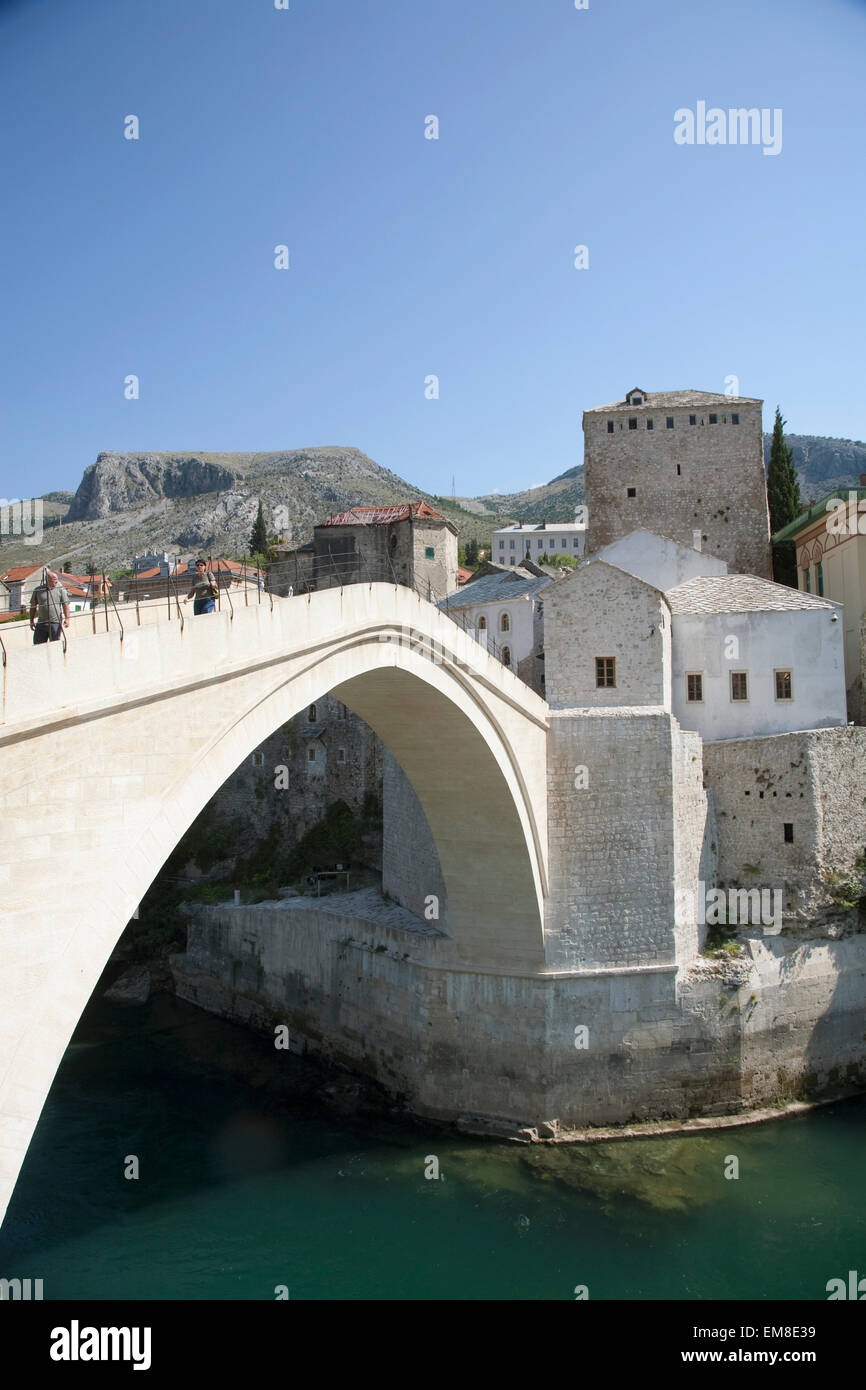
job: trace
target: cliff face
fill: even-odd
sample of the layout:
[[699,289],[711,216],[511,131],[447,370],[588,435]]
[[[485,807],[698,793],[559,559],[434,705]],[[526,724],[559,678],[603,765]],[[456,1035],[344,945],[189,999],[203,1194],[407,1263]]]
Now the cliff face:
[[237,476],[228,468],[206,461],[195,455],[169,457],[157,454],[124,455],[104,452],[99,454],[95,463],[87,467],[66,517],[67,521],[90,521],[146,505],[162,498],[186,498],[231,489]]

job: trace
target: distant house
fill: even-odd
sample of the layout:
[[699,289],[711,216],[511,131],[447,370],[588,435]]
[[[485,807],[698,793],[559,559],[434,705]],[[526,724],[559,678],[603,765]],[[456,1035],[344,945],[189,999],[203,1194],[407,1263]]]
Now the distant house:
[[439,608],[462,622],[481,644],[495,651],[505,665],[539,693],[544,691],[543,613],[541,599],[542,591],[557,582],[543,573],[535,574],[521,568],[509,569],[487,566],[488,572],[471,580],[439,603]]
[[[844,635],[845,670],[850,718],[863,722],[866,711],[864,672],[866,665],[862,629],[866,613],[866,485],[826,495],[814,503],[791,523],[774,534],[773,543],[792,541],[795,545],[798,588],[801,593],[823,597],[844,605],[842,620]],[[860,483],[866,483],[865,474]]]
[[433,600],[452,591],[457,585],[457,528],[424,501],[382,506],[359,506],[329,518],[314,529],[314,581],[316,588],[368,580],[404,584],[429,593]]
[[537,564],[545,553],[551,560],[566,554],[576,559],[584,555],[586,530],[582,523],[541,522],[524,524],[520,523],[497,529],[492,534],[491,558],[494,562],[506,565],[520,565],[527,553]]
[[[124,594],[127,601],[162,598],[168,595],[183,598],[190,591],[195,575],[195,558],[182,559],[164,554],[156,563],[138,571],[125,582]],[[255,593],[264,588],[264,574],[257,566],[221,559],[212,561],[211,568],[220,591],[241,589]],[[153,556],[139,557],[150,561]]]
[[42,580],[44,565],[32,565],[14,566],[0,574],[0,579],[6,588],[9,596],[8,606],[10,612],[19,612],[23,609],[28,608],[33,590]]

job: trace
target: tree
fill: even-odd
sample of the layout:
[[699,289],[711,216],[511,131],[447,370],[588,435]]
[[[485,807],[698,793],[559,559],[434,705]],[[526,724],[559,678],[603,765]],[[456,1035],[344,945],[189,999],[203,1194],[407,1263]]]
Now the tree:
[[[793,462],[793,449],[784,442],[785,422],[777,405],[776,410],[767,477],[767,491],[771,536],[799,517],[803,509],[798,481]],[[796,549],[793,540],[773,543],[773,572],[775,581],[797,588]]]
[[477,538],[472,538],[467,543],[465,549],[465,563],[467,567],[473,568],[477,566],[479,562],[479,544]]
[[264,555],[267,549],[268,541],[267,529],[261,500],[259,500],[258,510],[255,522],[252,529],[250,540],[250,550],[252,555]]
[[785,422],[777,405],[774,425],[767,479],[767,488],[771,535],[774,534],[799,516],[803,509],[797,476],[793,464],[793,449],[785,443],[784,434]]

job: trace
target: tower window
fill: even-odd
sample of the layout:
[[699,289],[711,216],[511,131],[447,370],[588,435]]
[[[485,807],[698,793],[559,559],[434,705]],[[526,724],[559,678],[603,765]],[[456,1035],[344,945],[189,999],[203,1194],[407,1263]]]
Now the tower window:
[[674,429],[674,417],[666,417],[666,429]]
[[628,422],[629,430],[637,430],[637,420],[635,417],[631,417]]
[[748,674],[744,671],[733,671],[731,674],[731,701],[744,701],[748,700]]
[[630,486],[627,490],[627,497],[632,498],[636,497],[636,488]]
[[648,418],[646,422],[646,429],[649,431],[653,430],[654,426],[653,419]]
[[346,752],[345,748],[341,747],[337,751],[337,762],[341,764],[346,764]]
[[731,418],[731,423],[734,425],[739,425],[739,413],[732,413]]
[[257,751],[252,754],[252,766],[256,768],[261,768],[264,764],[264,756],[263,752]]
[[794,839],[793,828],[793,823],[783,823],[784,843],[793,843]]
[[823,565],[821,561],[819,561],[816,568],[817,590],[817,594],[822,597],[824,593]]
[[696,417],[693,413],[689,417],[689,424],[692,426],[696,425]]
[[676,469],[677,467],[677,475],[681,477],[681,465],[677,463]]
[[315,723],[317,718],[317,709],[315,704],[311,704],[308,710],[308,722]]
[[615,687],[615,658],[611,657],[598,657],[595,659],[596,669],[596,682],[597,688],[604,688]]
[[615,428],[614,421],[610,420],[607,423],[607,433],[613,433]]
[[710,414],[708,418],[709,418],[709,424],[714,425],[718,423],[718,418],[717,414]]
[[308,748],[308,761],[312,763],[316,761],[316,750],[315,746],[311,744]]

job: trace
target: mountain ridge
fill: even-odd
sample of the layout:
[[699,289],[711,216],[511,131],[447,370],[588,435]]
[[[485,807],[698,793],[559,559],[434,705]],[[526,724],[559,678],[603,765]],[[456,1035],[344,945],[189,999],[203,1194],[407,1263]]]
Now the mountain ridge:
[[[3,535],[0,539],[0,568],[18,563],[72,560],[74,568],[89,560],[106,569],[128,567],[134,555],[150,551],[195,551],[239,557],[245,553],[260,499],[271,529],[291,544],[302,544],[311,538],[314,525],[330,514],[358,505],[376,505],[396,501],[427,501],[457,526],[462,544],[471,538],[485,544],[493,528],[516,521],[554,523],[573,519],[576,508],[584,501],[583,464],[570,467],[539,487],[511,493],[449,498],[426,492],[376,462],[357,447],[332,445],[281,451],[191,451],[101,452],[85,470],[74,496],[58,490],[45,495],[45,531],[41,545],[25,545],[22,537]],[[790,434],[785,437],[792,449],[804,504],[836,490],[858,486],[866,470],[866,443],[842,438]],[[763,435],[766,463],[771,436]]]

